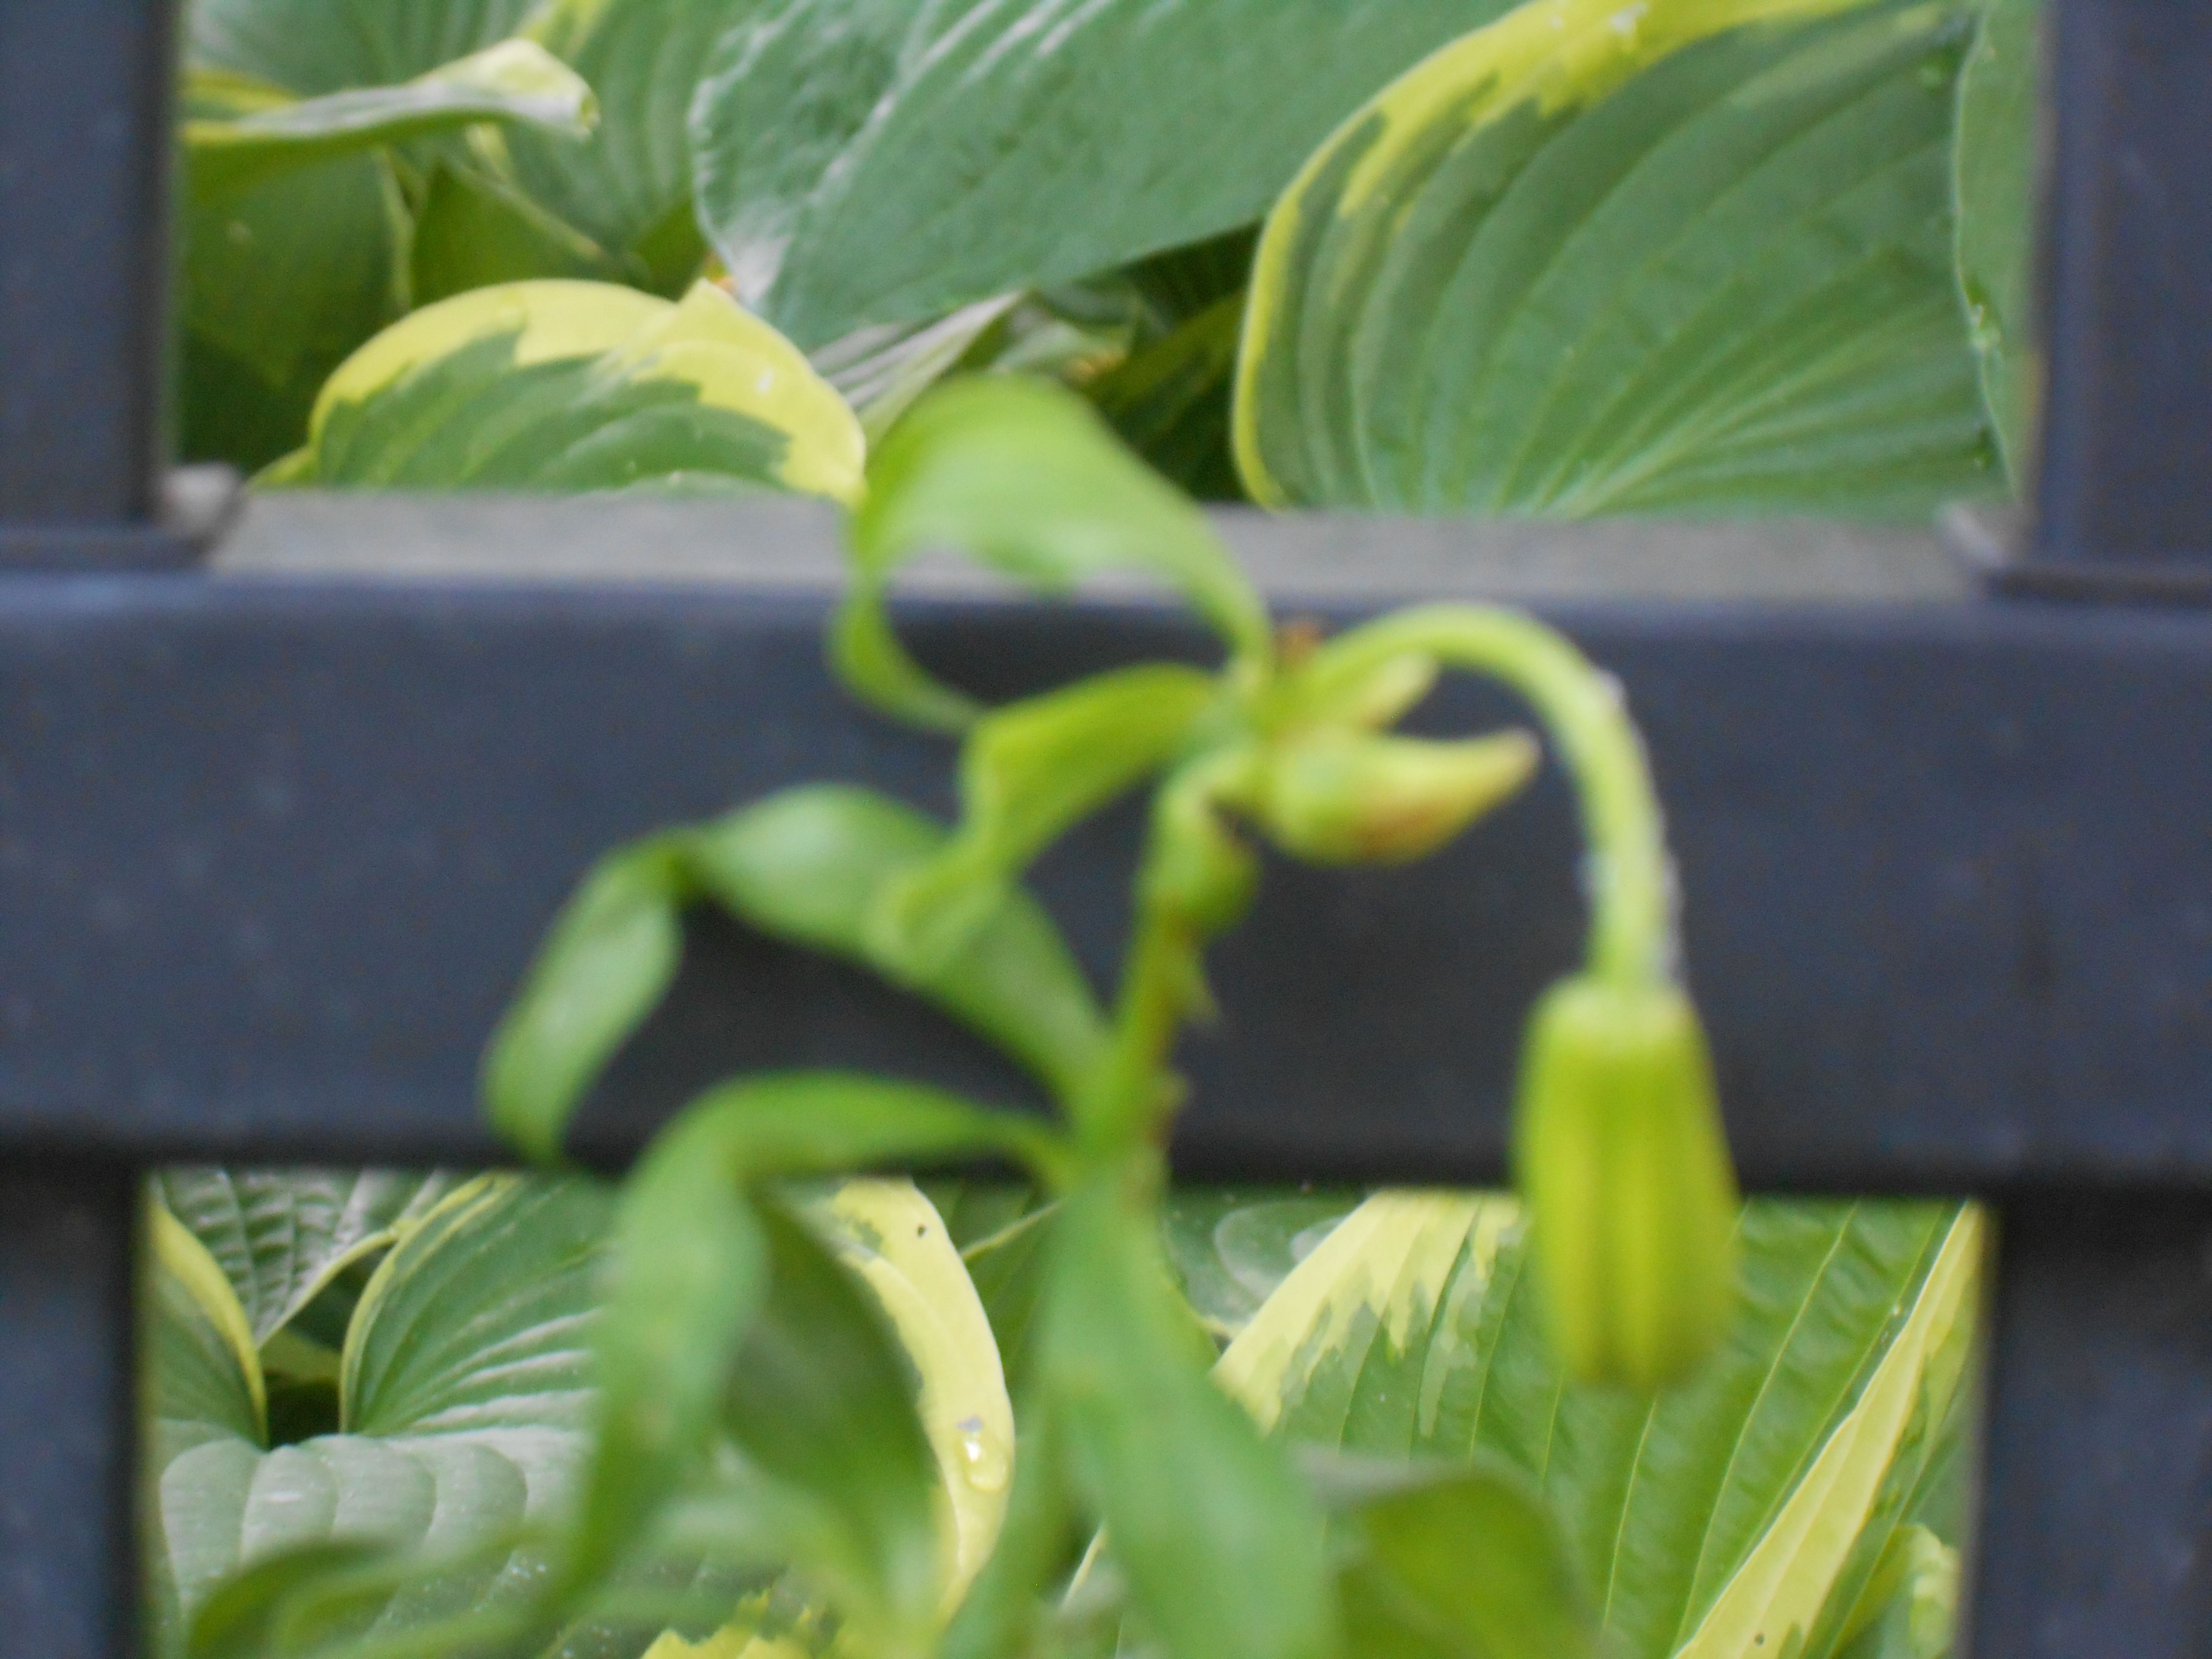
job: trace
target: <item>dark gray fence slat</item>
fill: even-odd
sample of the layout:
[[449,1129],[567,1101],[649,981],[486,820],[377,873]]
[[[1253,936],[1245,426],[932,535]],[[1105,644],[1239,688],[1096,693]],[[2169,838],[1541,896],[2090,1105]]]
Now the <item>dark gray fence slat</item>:
[[2040,477],[2039,554],[2069,562],[2212,564],[2212,330],[2205,321],[2212,295],[2212,32],[2203,8],[2183,0],[2055,0],[2045,25],[2051,125],[2045,245],[2048,383]]
[[140,1597],[133,1496],[137,1349],[130,1307],[137,1214],[137,1183],[116,1170],[0,1163],[0,1651],[49,1659],[124,1659],[135,1652]]
[[1970,1617],[1971,1652],[1994,1659],[2196,1659],[2212,1640],[2212,1206],[2054,1200],[2007,1206],[2000,1214],[1979,1538],[1981,1561]]
[[[404,1161],[495,1156],[472,1100],[476,1055],[551,913],[592,856],[619,838],[816,775],[866,781],[945,810],[950,752],[854,710],[820,668],[820,596],[707,589],[299,584],[150,578],[10,582],[0,613],[0,1151]],[[2199,1188],[2212,1183],[2212,1120],[2202,1108],[2211,1034],[2212,616],[1972,605],[1778,608],[1682,604],[1549,607],[1626,685],[1648,731],[1685,869],[1689,960],[1721,1056],[1724,1097],[1747,1180],[1769,1189],[2006,1192],[2041,1186]],[[1260,912],[1217,956],[1224,1021],[1184,1051],[1198,1092],[1178,1152],[1191,1174],[1444,1181],[1494,1178],[1520,1010],[1570,958],[1581,927],[1566,796],[1554,779],[1445,858],[1399,872],[1275,872]],[[617,1157],[688,1089],[737,1064],[827,1059],[931,1069],[997,1094],[1012,1086],[966,1048],[859,982],[707,928],[677,1002],[601,1103],[594,1144]],[[1048,611],[921,606],[914,639],[1003,694],[1141,653],[1201,652],[1194,633],[1152,610],[1104,605]],[[1125,816],[1079,838],[1039,875],[1094,975],[1112,969],[1131,825]],[[1439,708],[1449,723],[1510,717],[1510,706],[1463,690]]]
[[169,167],[172,6],[147,0],[8,0],[0,8],[0,523],[102,526],[148,517],[160,453],[167,258],[164,208]]

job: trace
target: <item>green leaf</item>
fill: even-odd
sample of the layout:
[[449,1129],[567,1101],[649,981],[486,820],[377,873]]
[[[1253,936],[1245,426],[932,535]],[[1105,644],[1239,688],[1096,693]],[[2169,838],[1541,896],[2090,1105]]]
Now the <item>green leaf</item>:
[[884,711],[930,727],[959,731],[979,714],[974,701],[927,677],[897,643],[884,609],[887,585],[896,568],[922,551],[956,549],[1034,588],[1059,592],[1091,573],[1128,568],[1167,580],[1244,662],[1265,661],[1270,635],[1265,608],[1198,508],[1130,456],[1079,397],[1041,382],[994,376],[952,382],[921,401],[888,436],[870,464],[867,491],[848,524],[854,580],[833,629],[833,660],[856,693]]
[[1466,1659],[1573,1659],[1599,1651],[1599,1632],[1570,1553],[1531,1480],[1498,1459],[1480,1459],[1470,1466],[1389,1466],[1377,1472],[1377,1490],[1356,1509],[1353,1529],[1362,1549],[1340,1578],[1352,1659],[1398,1659],[1410,1652],[1462,1656]]
[[1686,1385],[1654,1397],[1565,1385],[1546,1343],[1516,1205],[1504,1198],[1387,1193],[1369,1200],[1294,1270],[1224,1356],[1217,1375],[1277,1435],[1374,1455],[1502,1455],[1537,1480],[1572,1537],[1579,1566],[1622,1653],[1644,1658],[1753,1659],[1793,1654],[1823,1659],[1960,1422],[1961,1375],[1971,1346],[1983,1226],[1975,1210],[1942,1204],[1760,1202],[1746,1206],[1740,1241],[1743,1311],[1719,1356]]
[[167,1458],[207,1440],[229,1437],[258,1443],[266,1432],[265,1386],[250,1323],[222,1267],[206,1247],[163,1206],[151,1206],[150,1316],[148,1322],[149,1409],[153,1419],[155,1455]]
[[2033,304],[2033,257],[2039,69],[2039,0],[1987,0],[1960,80],[1954,177],[1957,214],[1956,270],[1990,414],[2014,483],[2023,487],[2032,462],[2033,434],[2044,374]]
[[417,213],[410,258],[414,303],[423,306],[477,288],[543,277],[605,280],[620,276],[620,266],[602,248],[490,173],[448,156],[431,170]]
[[195,0],[185,10],[189,62],[257,76],[301,96],[405,82],[510,37],[538,0]]
[[1175,1297],[1151,1218],[1108,1184],[1096,1182],[1073,1193],[1056,1218],[1041,1375],[1074,1486],[1103,1520],[1138,1607],[1177,1659],[1300,1659],[1335,1650],[1335,1624],[1319,1511],[1280,1450],[1261,1442],[1247,1417],[1206,1378],[1188,1319]]
[[708,251],[691,208],[693,161],[686,124],[695,88],[716,42],[731,26],[757,10],[757,0],[551,0],[532,14],[523,33],[575,69],[599,96],[600,122],[589,141],[574,145],[515,130],[503,136],[514,176],[531,197],[601,246],[635,262],[635,277],[656,292],[680,292],[697,273]]
[[1164,1242],[1184,1295],[1209,1331],[1224,1342],[1239,1334],[1280,1283],[1360,1202],[1359,1193],[1235,1188],[1215,1187],[1177,1187],[1166,1194],[1161,1211]]
[[797,1565],[831,1594],[864,1652],[878,1642],[890,1651],[909,1649],[934,1627],[942,1595],[936,1461],[917,1415],[916,1386],[882,1314],[850,1273],[802,1224],[773,1204],[758,1212],[769,1246],[769,1291],[730,1376],[723,1426],[758,1474],[805,1508],[813,1521]]
[[993,1325],[949,1230],[931,1201],[911,1179],[849,1180],[805,1210],[806,1218],[825,1234],[839,1258],[872,1292],[916,1377],[916,1408],[933,1454],[949,1515],[939,1516],[939,1604],[947,1611],[957,1604],[994,1552],[1007,1513],[1015,1446],[1013,1412]]
[[[331,370],[364,340],[403,313],[407,305],[408,213],[387,155],[380,151],[347,156],[235,188],[213,189],[185,161],[174,303],[181,323],[180,449],[188,459],[220,459],[251,471],[301,442],[316,392]],[[186,81],[185,104],[189,117],[219,118],[267,106],[276,94],[259,83],[201,74]]]
[[1089,385],[1085,392],[1122,440],[1172,483],[1201,501],[1240,501],[1245,498],[1230,445],[1231,394],[1244,309],[1242,292],[1218,301]]
[[924,323],[875,326],[857,330],[810,353],[811,361],[854,409],[872,446],[928,389],[952,371],[996,331],[1022,299],[1018,294],[992,296]]
[[244,1311],[255,1346],[264,1344],[346,1268],[389,1246],[455,1185],[455,1177],[444,1172],[332,1170],[241,1170],[198,1166],[167,1168],[152,1177],[155,1190],[167,1211],[186,1227],[217,1262]]
[[602,858],[562,911],[487,1048],[482,1080],[487,1109],[498,1130],[532,1158],[543,1162],[556,1157],[568,1121],[583,1096],[623,1042],[657,1004],[674,976],[683,947],[678,912],[689,891],[679,849],[665,836],[619,848]]
[[1047,913],[1023,889],[1011,888],[957,952],[940,961],[906,952],[873,921],[891,893],[942,854],[950,837],[941,825],[897,802],[859,788],[823,785],[788,790],[695,831],[690,855],[698,887],[750,925],[777,939],[854,961],[927,999],[1005,1049],[1066,1100],[1076,1094],[1105,1053],[1109,1035],[1097,1001]]
[[293,482],[388,489],[610,489],[642,486],[763,486],[843,498],[859,487],[863,439],[849,410],[789,344],[707,283],[675,305],[618,285],[544,280],[475,290],[420,311],[378,335],[346,361],[322,389],[310,423],[312,470]]
[[[1019,1153],[1040,1144],[1042,1132],[1003,1114],[988,1113],[939,1091],[848,1073],[796,1073],[752,1079],[715,1088],[689,1108],[657,1140],[623,1193],[616,1249],[616,1279],[598,1350],[602,1392],[598,1443],[568,1571],[554,1593],[562,1603],[589,1587],[698,1467],[765,1286],[763,1224],[748,1194],[763,1179],[806,1176],[902,1159]],[[862,1271],[878,1284],[878,1296],[901,1305],[915,1347],[928,1351],[924,1375],[939,1379],[939,1392],[969,1403],[975,1380],[951,1375],[980,1341],[988,1358],[975,1358],[995,1376],[998,1363],[979,1307],[939,1224],[933,1255],[912,1239],[882,1240],[883,1216],[902,1231],[918,1224],[927,1246],[934,1214],[917,1194],[903,1207],[873,1191],[842,1194],[829,1205],[847,1226]],[[928,1263],[939,1296],[964,1290],[972,1315],[963,1334],[933,1322],[932,1303],[915,1289],[913,1274]],[[977,1419],[975,1449],[1003,1461],[1012,1423]],[[998,1487],[975,1484],[964,1467],[957,1492],[973,1490],[995,1529]],[[955,1418],[940,1424],[949,1457],[967,1458]],[[948,1300],[934,1318],[961,1320],[957,1300]]]
[[1215,677],[1179,665],[1152,664],[1102,673],[1072,685],[995,709],[971,727],[963,745],[960,770],[963,816],[957,830],[941,854],[897,886],[883,915],[901,950],[911,948],[924,960],[942,960],[1003,905],[1008,888],[1047,848],[1073,827],[1170,763],[1222,695]]
[[[591,88],[544,48],[525,40],[507,40],[397,85],[358,87],[300,100],[271,86],[258,99],[227,76],[231,108],[220,117],[188,116],[181,131],[196,189],[216,192],[318,161],[491,121],[523,123],[580,139],[597,121],[597,106]],[[194,88],[187,83],[186,103],[194,102]]]
[[1499,21],[1444,48],[1374,98],[1313,156],[1269,216],[1255,264],[1237,386],[1236,448],[1246,485],[1262,503],[1570,517],[1641,512],[1924,514],[1946,497],[1987,489],[1996,468],[1951,268],[1948,155],[1963,15],[1946,4],[1834,6],[1833,0],[1663,0],[1624,11],[1613,0],[1531,0]]
[[692,119],[702,217],[749,301],[810,348],[865,325],[915,321],[997,293],[1063,283],[1254,222],[1316,144],[1374,90],[1437,46],[1498,14],[1486,0],[1406,0],[1389,7],[1350,10],[1328,0],[1222,0],[1164,9],[1146,0],[1027,0],[913,5],[907,0],[776,0],[725,38],[701,86]]
[[[390,1252],[372,1282],[349,1331],[342,1382],[345,1432],[264,1451],[245,1424],[203,1419],[194,1434],[155,1433],[148,1474],[156,1650],[172,1655],[218,1584],[238,1571],[307,1547],[345,1540],[453,1562],[349,1604],[345,1633],[391,1633],[466,1611],[526,1601],[540,1567],[509,1542],[519,1529],[564,1514],[585,1450],[586,1362],[605,1197],[583,1182],[483,1177],[447,1195]],[[151,1370],[156,1400],[176,1400],[173,1299],[159,1293]],[[202,1253],[206,1275],[228,1296],[218,1268]]]

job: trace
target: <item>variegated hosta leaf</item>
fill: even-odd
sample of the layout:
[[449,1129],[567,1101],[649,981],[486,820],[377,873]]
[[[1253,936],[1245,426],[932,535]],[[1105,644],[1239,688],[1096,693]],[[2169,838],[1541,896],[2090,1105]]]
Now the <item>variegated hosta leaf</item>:
[[[191,1619],[218,1583],[241,1567],[301,1546],[344,1538],[446,1554],[493,1546],[519,1525],[560,1512],[584,1452],[586,1339],[607,1200],[592,1183],[483,1177],[447,1195],[397,1245],[370,1282],[349,1334],[341,1384],[344,1432],[270,1450],[261,1445],[259,1424],[236,1407],[259,1382],[250,1340],[232,1344],[236,1374],[228,1394],[208,1386],[206,1363],[191,1388],[169,1357],[181,1339],[204,1363],[215,1346],[190,1334],[203,1323],[247,1334],[246,1316],[207,1254],[174,1222],[191,1250],[165,1249],[157,1261],[153,1369],[157,1417],[149,1472],[157,1648],[176,1654]],[[365,1613],[377,1628],[398,1628],[531,1589],[536,1571],[526,1556],[501,1553],[408,1589]],[[228,1299],[228,1316],[205,1311]]]
[[1012,1411],[991,1325],[944,1222],[930,1201],[908,1179],[844,1182],[811,1209],[843,1260],[874,1292],[919,1378],[918,1412],[943,1479],[946,1608],[949,1612],[989,1556],[1006,1511],[1014,1449]]
[[748,300],[810,349],[863,325],[916,321],[1006,290],[1063,283],[1255,221],[1316,143],[1364,98],[1431,49],[1498,14],[1498,0],[1400,0],[1388,6],[1347,7],[1337,0],[1214,0],[1175,6],[1132,0],[765,0],[755,21],[726,34],[700,88],[692,121],[702,218]]
[[264,1343],[346,1267],[391,1243],[455,1186],[455,1177],[441,1172],[321,1170],[238,1170],[200,1166],[170,1168],[153,1178],[161,1202],[204,1246],[221,1267],[244,1311],[256,1344]]
[[2039,90],[2039,0],[1986,0],[1973,46],[1960,76],[1955,161],[1958,275],[1990,416],[2016,485],[2026,481],[2042,375],[2040,349],[2033,332],[2032,264]]
[[1951,5],[1778,0],[1530,0],[1502,20],[1438,52],[1370,101],[1315,154],[1270,214],[1255,270],[1235,406],[1237,459],[1253,496],[1263,502],[1565,517],[1656,511],[1922,514],[1944,497],[1988,489],[1996,466],[1952,273],[1949,173],[1953,92],[1966,22]]
[[726,30],[760,9],[760,0],[549,0],[530,16],[523,33],[572,66],[598,94],[600,119],[591,139],[575,144],[518,130],[501,135],[514,178],[532,199],[634,267],[634,278],[656,292],[679,293],[697,273],[707,249],[691,207],[693,165],[687,123],[695,88],[716,42]]
[[[197,71],[185,88],[188,112],[182,133],[196,190],[217,191],[364,149],[402,143],[485,122],[510,121],[552,129],[571,141],[582,138],[598,118],[592,90],[572,70],[534,42],[514,40],[499,44],[397,85],[364,86],[301,100],[276,86],[210,70]],[[211,101],[229,104],[218,116],[192,106]]]
[[1195,1187],[1176,1188],[1164,1200],[1162,1218],[1165,1241],[1186,1297],[1209,1330],[1224,1341],[1238,1334],[1294,1267],[1317,1247],[1361,1201],[1357,1192],[1323,1193]]
[[186,9],[188,58],[194,64],[251,75],[309,97],[350,88],[387,85],[409,80],[511,36],[540,0],[193,0]]
[[1493,1196],[1389,1193],[1369,1200],[1293,1271],[1223,1357],[1217,1376],[1275,1432],[1359,1453],[1448,1455],[1483,1449],[1508,1457],[1537,1479],[1570,1528],[1609,1628],[1634,1659],[1822,1659],[1859,1621],[1852,1617],[1893,1539],[1927,1509],[1960,1425],[1962,1376],[1972,1346],[1983,1224],[1971,1207],[1911,1203],[1753,1203],[1741,1222],[1742,1313],[1721,1354],[1688,1384],[1655,1397],[1565,1387],[1547,1346],[1514,1201]]
[[275,470],[282,483],[398,489],[478,488],[560,490],[769,487],[846,499],[859,487],[864,441],[853,414],[790,344],[708,283],[673,304],[618,285],[540,280],[476,290],[417,312],[368,342],[334,373],[316,401],[307,447]]

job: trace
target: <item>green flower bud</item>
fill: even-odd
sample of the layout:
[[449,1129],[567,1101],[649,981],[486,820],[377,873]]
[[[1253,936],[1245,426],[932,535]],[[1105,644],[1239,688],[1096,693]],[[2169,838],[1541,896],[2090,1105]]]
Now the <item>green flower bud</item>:
[[1255,818],[1279,846],[1295,857],[1317,864],[1394,863],[1420,859],[1449,841],[1478,817],[1510,798],[1534,773],[1539,747],[1525,732],[1511,732],[1469,741],[1437,742],[1329,727],[1291,738],[1272,755],[1253,811]]
[[1671,983],[1621,984],[1579,975],[1553,987],[1534,1009],[1524,1039],[1514,1143],[1516,1180],[1528,1210],[1534,1255],[1556,1349],[1571,1375],[1583,1380],[1619,1382],[1649,1392],[1682,1376],[1705,1358],[1722,1337],[1734,1302],[1734,1236],[1739,1199],[1719,1116],[1708,1049],[1692,1004]]
[[1201,793],[1169,790],[1160,799],[1156,834],[1142,878],[1143,902],[1174,917],[1201,938],[1210,938],[1238,923],[1247,913],[1255,896],[1259,879],[1258,860],[1250,848],[1222,822],[1213,805]]

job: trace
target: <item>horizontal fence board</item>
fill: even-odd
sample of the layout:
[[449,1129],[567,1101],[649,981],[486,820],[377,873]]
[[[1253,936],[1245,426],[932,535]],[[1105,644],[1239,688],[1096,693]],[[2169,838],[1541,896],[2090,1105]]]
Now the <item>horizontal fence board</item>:
[[[240,533],[226,576],[10,577],[0,585],[0,1153],[424,1163],[497,1157],[472,1099],[477,1054],[549,918],[593,854],[621,838],[815,776],[867,781],[947,812],[950,750],[861,715],[819,665],[829,543],[818,517],[717,512],[740,557],[679,583],[520,580],[409,567],[408,507],[319,502]],[[1632,602],[1589,598],[1591,536],[1516,532],[1522,598],[1555,566],[1570,596],[1538,605],[1623,679],[1650,738],[1684,874],[1689,965],[1716,1042],[1729,1125],[1748,1183],[1772,1190],[2200,1189],[2212,1176],[2212,615],[1948,599],[1933,538],[1874,537],[1786,601],[1770,595],[1790,544],[1734,530],[1692,595]],[[1211,1177],[1485,1181],[1498,1176],[1515,1037],[1528,1000],[1572,958],[1582,927],[1568,796],[1553,775],[1438,860],[1390,872],[1273,869],[1259,910],[1214,956],[1223,1020],[1183,1045],[1194,1097],[1176,1150],[1183,1173]],[[975,1044],[857,975],[702,921],[677,994],[590,1107],[580,1133],[593,1157],[618,1161],[689,1090],[733,1066],[805,1062],[875,1063],[1018,1099],[1023,1085]],[[921,653],[994,696],[1152,653],[1202,659],[1206,641],[1164,609],[1123,595],[1053,608],[975,603],[945,590],[907,609]],[[1113,965],[1135,815],[1122,809],[1050,856],[1038,882],[1101,982]],[[573,576],[683,539],[665,507],[600,514]],[[1419,716],[1439,731],[1512,719],[1509,700],[1457,684]],[[544,508],[476,507],[453,544],[520,548]],[[1498,567],[1500,541],[1429,527],[1428,553]],[[1375,605],[1313,582],[1292,610],[1340,623]],[[1236,521],[1273,585],[1297,593],[1295,548],[1269,568],[1265,526]],[[1381,553],[1373,586],[1435,589]],[[1611,532],[1631,579],[1637,542]]]

